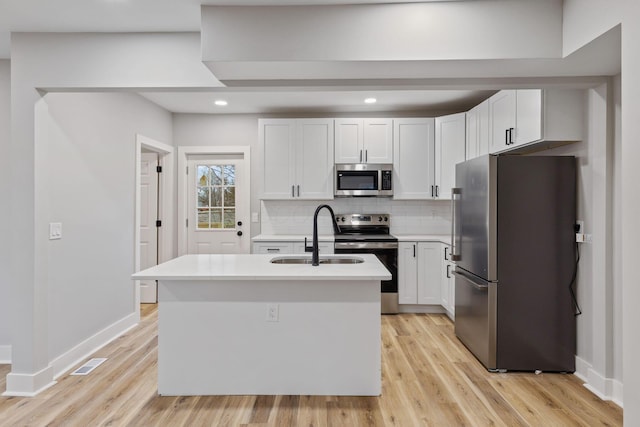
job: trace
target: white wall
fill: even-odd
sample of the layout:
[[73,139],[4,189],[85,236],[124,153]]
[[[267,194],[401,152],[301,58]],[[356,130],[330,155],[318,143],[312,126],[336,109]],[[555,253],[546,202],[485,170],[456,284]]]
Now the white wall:
[[0,60],[0,154],[0,199],[0,236],[4,236],[0,241],[0,363],[10,360],[10,332],[9,328],[11,321],[9,314],[9,287],[8,276],[10,243],[8,238],[10,226],[9,217],[9,204],[10,174],[9,169],[10,159],[9,155],[10,135],[10,65],[9,60]]
[[624,1],[598,0],[564,0],[563,7],[562,37],[563,39],[563,56],[569,55],[578,49],[606,32],[620,23],[622,18],[622,10]]
[[45,96],[49,114],[45,149],[48,160],[46,173],[48,214],[50,222],[61,222],[63,226],[63,239],[49,241],[48,252],[49,356],[53,359],[67,352],[79,342],[135,312],[134,283],[129,277],[134,271],[135,148],[136,132],[163,142],[171,142],[172,126],[170,113],[138,95],[122,93],[82,93],[60,94],[56,93]]
[[203,6],[202,11],[203,61],[362,61],[470,59],[542,58],[561,57],[562,2],[558,0],[518,1],[486,0],[479,1],[352,5],[267,7]]
[[[65,367],[50,352],[58,353],[71,345],[76,353],[91,337],[86,336],[90,329],[110,327],[109,322],[122,313],[120,305],[114,312],[83,312],[88,318],[74,318],[77,323],[88,323],[91,327],[76,326],[62,343],[51,344],[67,332],[62,330],[54,330],[49,313],[63,313],[68,306],[73,314],[77,302],[63,292],[49,295],[50,274],[55,271],[54,280],[62,280],[63,273],[51,264],[51,243],[48,239],[48,223],[52,221],[49,203],[49,167],[47,135],[51,132],[48,105],[37,88],[45,88],[62,91],[69,88],[127,88],[151,85],[155,87],[202,87],[215,86],[217,82],[199,61],[199,39],[197,34],[39,34],[12,33],[11,84],[11,105],[10,182],[15,183],[10,190],[10,242],[11,248],[9,272],[12,360],[12,371],[7,377],[7,392],[11,394],[31,395],[50,385],[57,369]],[[144,116],[132,114],[126,118],[148,130],[144,135],[171,143],[170,120],[167,115],[164,130],[159,136]],[[117,112],[134,113],[121,106],[110,111],[114,117],[122,117]],[[109,239],[110,250],[119,250],[123,242]],[[113,163],[113,174],[130,166]],[[67,141],[77,141],[81,138],[70,130]],[[95,345],[103,344],[109,337],[101,336],[95,339]],[[50,299],[57,302],[67,301],[64,306],[52,307]],[[68,319],[61,318],[58,326],[69,323]],[[131,145],[131,161],[136,150]],[[132,195],[123,207],[134,201]],[[79,286],[74,282],[70,289],[76,290]],[[121,124],[116,120],[111,124],[116,127]],[[132,126],[125,126],[123,130],[131,130]],[[106,194],[107,200],[114,195]]]
[[614,107],[620,103],[620,78],[585,92],[585,118],[584,141],[535,154],[537,155],[572,155],[578,158],[577,220],[585,221],[585,233],[593,235],[593,242],[580,244],[580,259],[576,288],[578,300],[583,313],[577,317],[577,374],[583,378],[591,389],[602,397],[610,398],[619,403],[623,401],[622,390],[622,303],[621,299],[622,281],[615,268],[620,267],[619,254],[620,234],[616,234],[615,220],[619,215],[619,194],[614,186],[619,183],[620,164],[619,159],[620,137],[620,111]]
[[630,402],[625,408],[625,425],[632,426],[640,425],[640,381],[640,370],[637,365],[640,358],[640,341],[638,337],[638,325],[640,325],[640,312],[637,305],[640,300],[640,286],[638,286],[638,261],[640,257],[640,232],[636,222],[640,215],[640,193],[637,186],[640,181],[640,169],[637,164],[640,157],[640,145],[638,141],[640,133],[640,52],[637,45],[640,38],[640,4],[635,0],[624,0],[622,32],[622,104],[622,128],[621,151],[622,164],[621,179],[621,224],[623,231],[621,235],[622,280],[623,284],[623,351],[625,402]]

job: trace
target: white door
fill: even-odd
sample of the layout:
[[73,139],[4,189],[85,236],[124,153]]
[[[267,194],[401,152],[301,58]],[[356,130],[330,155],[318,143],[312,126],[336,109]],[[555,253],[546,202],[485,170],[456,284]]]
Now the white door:
[[451,190],[455,185],[455,164],[465,161],[465,121],[466,123],[465,113],[458,113],[450,115],[435,118],[436,129],[435,130],[435,178],[436,190],[435,197],[442,199],[451,199]]
[[241,154],[198,156],[188,160],[187,211],[187,251],[191,254],[201,254],[250,253],[250,231],[248,218],[249,206],[248,187],[249,185],[245,162]]
[[382,164],[388,164],[393,163],[393,119],[364,119],[364,129],[363,133],[364,137],[364,158],[363,163]]
[[363,128],[363,119],[335,119],[335,163],[339,164],[346,163],[364,163],[363,141],[364,139]]
[[[157,265],[158,261],[158,230],[156,226],[156,221],[158,218],[158,173],[156,169],[158,162],[158,153],[142,153],[141,158],[140,204],[141,208],[140,215],[140,266],[141,270]],[[140,303],[157,303],[157,284],[155,280],[140,280]]]
[[393,164],[394,168],[393,183],[394,199],[431,199],[435,196],[434,167],[435,163],[434,156],[434,118],[407,118],[407,119],[394,119],[395,134]]

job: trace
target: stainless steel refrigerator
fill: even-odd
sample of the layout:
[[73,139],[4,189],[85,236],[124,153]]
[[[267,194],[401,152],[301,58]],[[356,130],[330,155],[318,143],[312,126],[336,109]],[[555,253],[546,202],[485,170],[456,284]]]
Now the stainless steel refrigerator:
[[452,252],[455,262],[455,331],[457,336],[488,370],[571,372],[575,370],[576,328],[571,284],[576,266],[575,228],[576,216],[576,158],[567,156],[498,156],[486,155],[456,165],[456,185],[452,198]]

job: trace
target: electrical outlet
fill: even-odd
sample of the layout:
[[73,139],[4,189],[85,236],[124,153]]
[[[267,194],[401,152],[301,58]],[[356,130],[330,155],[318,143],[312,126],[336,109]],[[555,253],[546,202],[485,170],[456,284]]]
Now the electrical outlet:
[[267,307],[267,316],[266,320],[269,322],[278,322],[279,320],[279,305],[277,304],[268,304]]

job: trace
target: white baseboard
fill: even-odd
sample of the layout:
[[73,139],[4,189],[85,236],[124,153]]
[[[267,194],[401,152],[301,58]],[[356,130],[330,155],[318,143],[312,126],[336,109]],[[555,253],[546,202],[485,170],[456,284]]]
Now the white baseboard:
[[132,313],[95,334],[63,354],[54,359],[49,365],[53,367],[54,377],[56,379],[82,361],[87,358],[100,349],[138,324],[136,313]]
[[6,391],[1,395],[9,396],[32,397],[55,384],[55,380],[74,366],[94,353],[138,324],[136,313],[132,313],[90,337],[50,362],[49,366],[34,374],[19,374],[11,373],[7,375],[6,386]]
[[615,379],[605,377],[593,369],[592,365],[584,360],[576,356],[576,370],[575,375],[585,382],[584,386],[602,400],[610,400],[622,408],[623,406],[623,384],[619,381]]
[[9,373],[6,378],[6,391],[1,395],[4,396],[31,397],[35,396],[42,391],[52,386],[57,382],[53,380],[53,371],[51,365],[33,374],[25,374]]
[[12,349],[11,345],[0,345],[0,364],[11,364],[12,353]]

